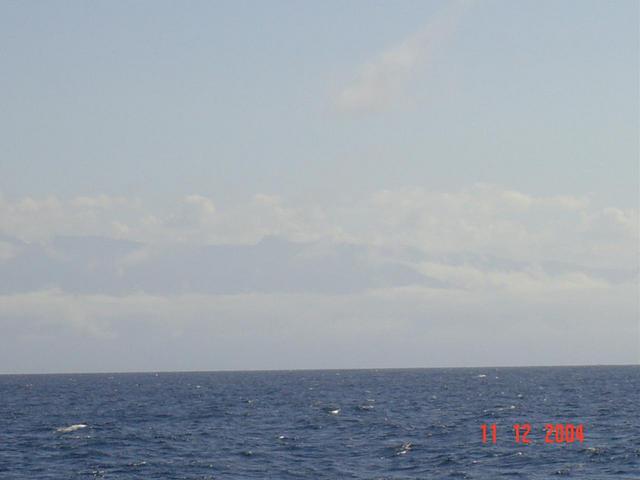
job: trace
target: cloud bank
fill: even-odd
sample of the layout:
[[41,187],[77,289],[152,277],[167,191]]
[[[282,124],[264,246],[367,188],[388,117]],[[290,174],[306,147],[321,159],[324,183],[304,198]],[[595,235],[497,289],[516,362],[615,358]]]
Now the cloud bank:
[[638,210],[593,207],[588,198],[568,196],[540,197],[487,184],[457,191],[437,192],[416,188],[379,191],[343,204],[333,202],[302,204],[267,195],[257,195],[244,202],[222,208],[211,198],[193,194],[158,212],[137,199],[106,197],[0,199],[0,322],[4,333],[0,342],[0,362],[9,371],[72,371],[79,358],[92,358],[85,367],[91,370],[303,368],[515,364],[630,363],[638,362]]

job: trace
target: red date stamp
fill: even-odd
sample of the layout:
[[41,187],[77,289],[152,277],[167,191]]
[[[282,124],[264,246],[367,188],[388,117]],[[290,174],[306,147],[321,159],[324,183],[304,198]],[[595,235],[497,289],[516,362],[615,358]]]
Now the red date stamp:
[[[583,424],[561,423],[548,423],[544,425],[544,444],[568,444],[577,442],[583,443],[585,439],[585,430]],[[530,444],[532,439],[531,435],[532,429],[531,424],[527,423],[513,424],[512,429],[514,441],[518,444]],[[482,443],[488,443],[497,444],[498,428],[496,424],[481,424]]]

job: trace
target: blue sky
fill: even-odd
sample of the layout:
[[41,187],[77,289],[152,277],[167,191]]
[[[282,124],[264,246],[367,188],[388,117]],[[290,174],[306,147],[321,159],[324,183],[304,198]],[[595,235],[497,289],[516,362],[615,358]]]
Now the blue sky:
[[467,4],[449,35],[410,76],[389,108],[371,112],[345,112],[335,108],[335,97],[356,78],[361,67],[427,27],[433,16],[452,7],[445,2],[329,2],[299,4],[295,2],[192,2],[187,7],[174,2],[28,3],[3,4],[2,26],[3,186],[4,195],[57,194],[68,196],[98,192],[108,194],[183,195],[195,192],[226,197],[261,192],[292,195],[355,187],[364,190],[417,184],[431,188],[461,187],[476,181],[506,185],[536,194],[592,194],[600,201],[635,206],[637,185],[623,180],[637,172],[638,91],[637,6],[635,2],[514,2],[490,1]]
[[[630,363],[639,359],[636,285],[638,220],[639,42],[637,1],[483,1],[465,2],[425,1],[379,2],[4,2],[0,7],[0,145],[0,257],[2,321],[7,322],[4,364],[7,371],[143,369],[273,368],[548,363]],[[603,352],[538,353],[523,359],[513,350],[508,317],[520,315],[517,305],[528,305],[530,334],[540,344],[551,335],[559,347],[574,332],[595,351],[599,334],[607,337]],[[220,325],[198,323],[214,314],[235,318],[236,325],[275,323],[282,333],[272,338],[234,332],[224,348],[250,345],[263,352],[240,360],[232,355],[194,354],[202,337],[218,343]],[[47,361],[35,359],[38,341],[89,345],[100,354],[93,363],[53,352]],[[466,358],[471,338],[490,340],[475,329],[503,318],[503,354],[480,349]],[[256,262],[225,263],[229,275],[210,276],[188,266],[203,264],[216,271],[225,257],[206,249],[222,245]],[[323,323],[308,312],[307,301],[345,330],[323,338],[314,357],[309,343]],[[156,363],[145,363],[153,354],[121,356],[123,337],[141,350],[145,335],[159,339]],[[452,342],[437,359],[422,353],[433,338]],[[156,274],[178,268],[180,281],[157,286]],[[171,362],[160,355],[171,337],[183,342]],[[155,304],[175,313],[190,304],[183,321],[154,313]],[[455,333],[438,331],[439,322],[451,317],[460,323]],[[377,317],[370,337],[357,338],[370,316]],[[322,352],[333,347],[343,352],[328,364]],[[249,278],[245,286],[224,287],[225,279]],[[616,312],[614,329],[598,312]],[[382,338],[388,339],[388,355],[376,356]],[[473,317],[480,304],[488,304],[485,318]],[[100,281],[78,282],[99,271]],[[97,306],[104,303],[114,310],[108,315]],[[584,318],[585,326],[573,325],[573,318]]]

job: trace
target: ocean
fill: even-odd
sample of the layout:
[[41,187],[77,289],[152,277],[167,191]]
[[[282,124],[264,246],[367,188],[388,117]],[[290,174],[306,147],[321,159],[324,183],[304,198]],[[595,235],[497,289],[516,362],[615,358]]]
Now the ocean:
[[585,479],[640,478],[640,366],[599,367],[503,368],[170,373],[0,375],[0,479],[65,479],[88,478],[123,479],[479,479],[514,478],[539,479],[564,477]]

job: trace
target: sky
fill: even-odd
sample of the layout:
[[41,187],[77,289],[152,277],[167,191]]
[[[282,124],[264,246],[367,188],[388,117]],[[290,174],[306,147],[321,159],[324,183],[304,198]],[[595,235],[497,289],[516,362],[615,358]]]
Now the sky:
[[0,17],[0,373],[258,369],[422,367],[513,365],[635,364],[640,362],[639,252],[639,7],[636,1],[354,1],[346,2],[243,1],[1,2]]

